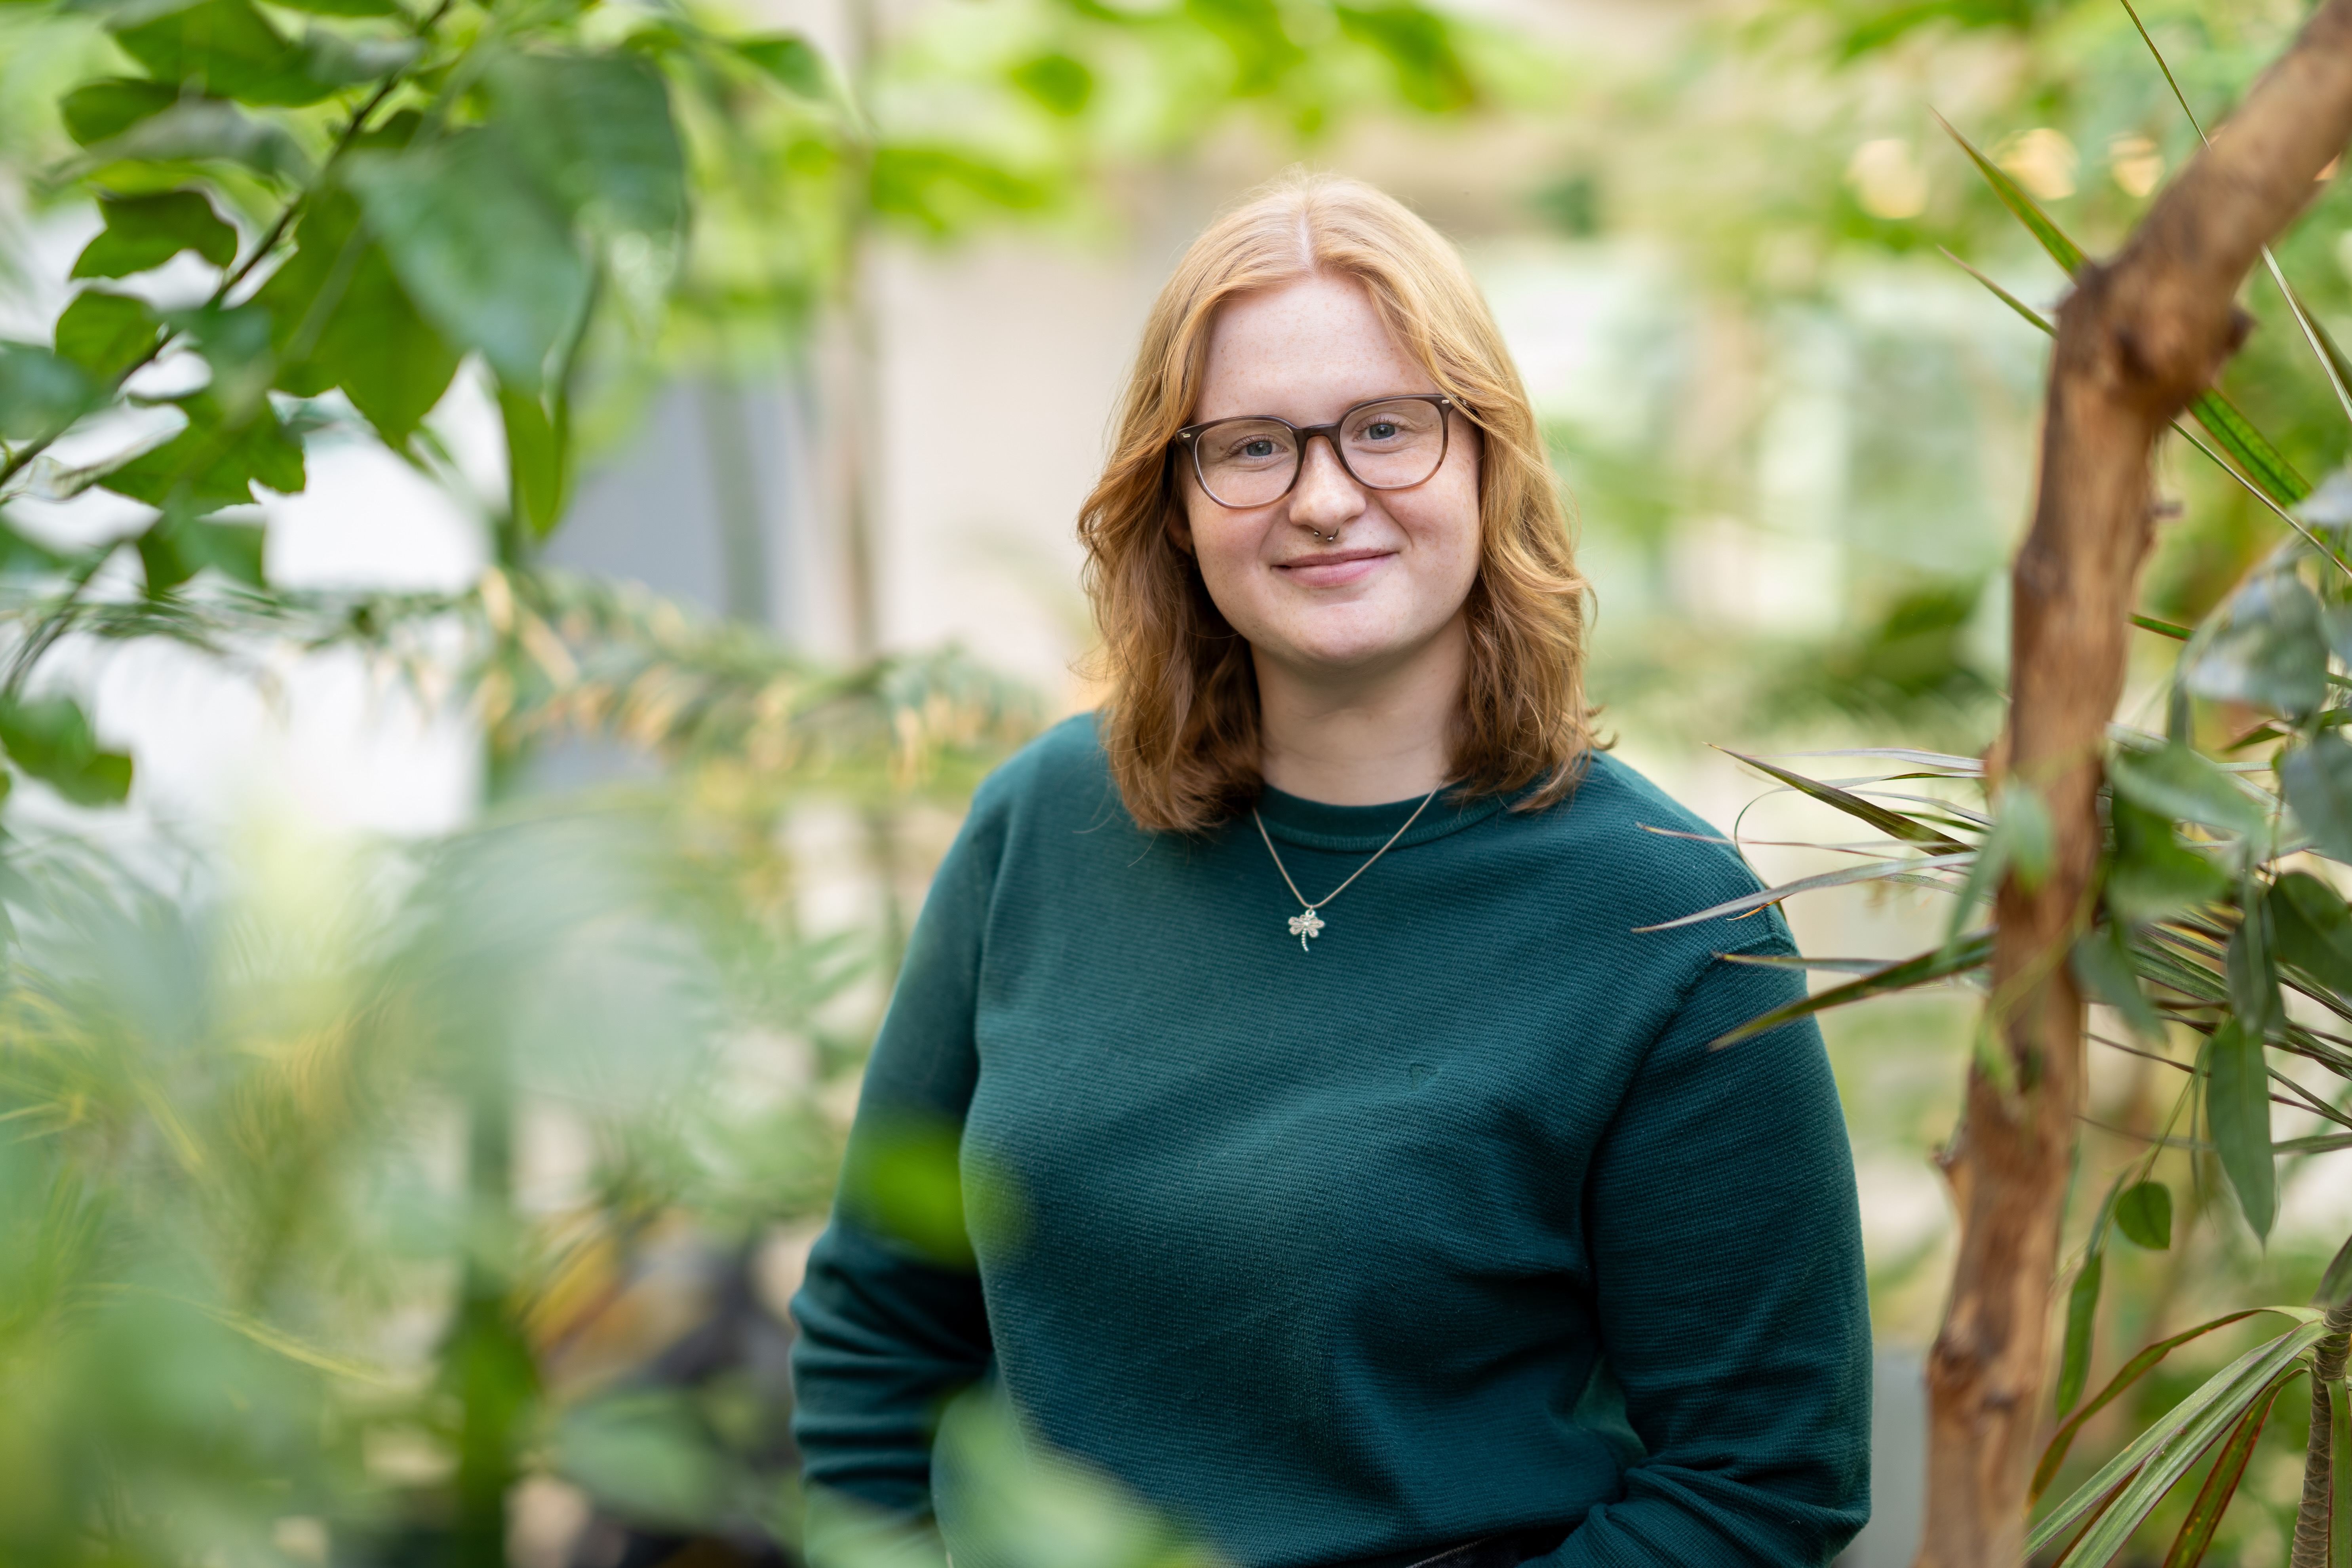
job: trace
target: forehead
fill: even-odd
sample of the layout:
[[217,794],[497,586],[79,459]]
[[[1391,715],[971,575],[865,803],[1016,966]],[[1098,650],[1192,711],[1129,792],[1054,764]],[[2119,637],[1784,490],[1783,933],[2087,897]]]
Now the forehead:
[[1211,331],[1202,389],[1194,422],[1247,415],[1273,415],[1300,425],[1328,422],[1355,403],[1389,395],[1438,390],[1427,374],[1390,335],[1361,283],[1342,275],[1315,273],[1281,287],[1238,297],[1220,309]]

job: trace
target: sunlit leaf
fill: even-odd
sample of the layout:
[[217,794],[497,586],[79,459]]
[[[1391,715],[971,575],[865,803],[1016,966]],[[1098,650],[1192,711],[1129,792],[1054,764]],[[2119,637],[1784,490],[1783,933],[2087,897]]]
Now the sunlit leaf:
[[1339,4],[1332,8],[1345,35],[1384,56],[1395,72],[1399,94],[1409,103],[1427,112],[1439,113],[1464,109],[1477,100],[1477,89],[1454,48],[1449,26],[1443,15],[1416,4],[1393,3],[1368,8]]
[[2118,1195],[2113,1213],[2116,1227],[2137,1246],[2153,1250],[2168,1250],[2171,1245],[2172,1203],[2168,1187],[2161,1182],[2149,1180],[2134,1184]]
[[2271,1140],[2269,1083],[2263,1041],[2231,1017],[2207,1040],[2204,1050],[2207,1118],[2219,1157],[2247,1224],[2257,1237],[2267,1237],[2276,1213],[2275,1160]]
[[2026,227],[2063,271],[2072,277],[2083,267],[2086,257],[2008,173],[1986,156],[1939,114],[1938,121],[1967,155],[2000,199]]
[[1069,118],[1083,112],[1092,97],[1095,84],[1093,73],[1083,61],[1057,50],[1034,57],[1015,66],[1008,74],[1013,85],[1050,113]]
[[2328,649],[2321,633],[2319,601],[2288,563],[2279,563],[2254,573],[2200,629],[2181,659],[2181,678],[2191,691],[2209,700],[2239,702],[2294,719],[2315,710],[2326,698]]
[[876,150],[868,175],[868,200],[877,213],[910,221],[933,237],[944,237],[984,216],[1036,210],[1047,203],[1049,189],[1037,180],[953,145],[888,144]]

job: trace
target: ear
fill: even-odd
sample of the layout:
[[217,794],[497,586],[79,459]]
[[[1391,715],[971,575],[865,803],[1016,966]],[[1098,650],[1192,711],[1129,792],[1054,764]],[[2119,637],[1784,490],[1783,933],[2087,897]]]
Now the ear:
[[1166,525],[1167,537],[1178,551],[1189,556],[1195,556],[1195,550],[1187,510],[1181,500],[1169,510]]

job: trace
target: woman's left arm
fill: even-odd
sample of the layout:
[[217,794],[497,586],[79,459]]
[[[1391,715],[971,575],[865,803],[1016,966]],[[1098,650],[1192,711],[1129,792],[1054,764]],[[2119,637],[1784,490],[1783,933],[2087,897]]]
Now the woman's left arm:
[[[1548,1563],[1559,1564],[1823,1564],[1867,1520],[1872,1345],[1854,1177],[1843,1119],[1819,1030],[1809,1018],[1720,1051],[1708,1048],[1723,1032],[1805,993],[1801,973],[1704,959],[1666,1029],[1650,1048],[1599,1152],[1587,1191],[1586,1212],[1603,1349],[1647,1455],[1626,1471],[1622,1499],[1596,1508]],[[1749,951],[1791,952],[1783,933]]]

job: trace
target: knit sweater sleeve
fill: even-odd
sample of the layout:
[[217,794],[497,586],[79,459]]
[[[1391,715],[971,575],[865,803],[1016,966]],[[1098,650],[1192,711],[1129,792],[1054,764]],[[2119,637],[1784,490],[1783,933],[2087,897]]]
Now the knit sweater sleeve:
[[[1825,1564],[1867,1520],[1870,1334],[1855,1189],[1841,1110],[1819,1031],[1810,1018],[1720,1051],[1708,1047],[1722,1033],[1804,993],[1799,973],[1706,958],[1639,1069],[1597,1156],[1586,1204],[1603,1353],[1625,1396],[1625,1415],[1647,1453],[1626,1471],[1620,1499],[1595,1506],[1548,1563],[1560,1568],[1704,1563]],[[1756,951],[1790,952],[1778,936]]]
[[992,1342],[962,1213],[957,1150],[977,1076],[973,1024],[985,915],[994,877],[993,815],[977,807],[940,867],[910,938],[904,965],[869,1061],[833,1215],[813,1250],[792,1310],[799,1330],[791,1359],[795,1398],[793,1428],[811,1486],[841,1493],[867,1510],[913,1524],[929,1519],[933,1427],[947,1398],[984,1375]]

